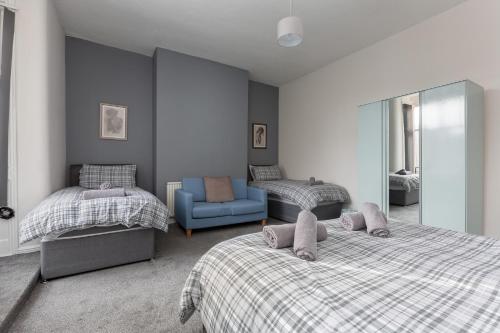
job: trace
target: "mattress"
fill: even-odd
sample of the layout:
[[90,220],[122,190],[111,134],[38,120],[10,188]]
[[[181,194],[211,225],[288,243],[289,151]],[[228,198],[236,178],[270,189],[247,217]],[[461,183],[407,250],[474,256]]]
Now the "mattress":
[[389,224],[392,238],[379,238],[368,235],[365,231],[345,231],[337,220],[325,221],[329,239],[318,243],[318,260],[313,262],[301,260],[294,255],[290,248],[270,249],[260,233],[241,236],[218,244],[209,250],[196,264],[188,277],[181,294],[179,318],[184,323],[198,310],[206,332],[439,332],[443,333],[462,332],[498,332],[500,325],[500,294],[498,290],[500,283],[500,240],[426,226],[395,222]]

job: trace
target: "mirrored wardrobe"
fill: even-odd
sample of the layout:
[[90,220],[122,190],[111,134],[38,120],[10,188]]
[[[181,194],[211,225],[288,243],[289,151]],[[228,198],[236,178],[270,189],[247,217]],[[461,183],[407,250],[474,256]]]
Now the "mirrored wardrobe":
[[483,217],[483,150],[484,132],[483,89],[469,80],[455,83],[365,105],[359,107],[358,157],[358,190],[359,202],[376,202],[384,211],[390,220],[411,223],[418,223],[453,230],[481,234]]

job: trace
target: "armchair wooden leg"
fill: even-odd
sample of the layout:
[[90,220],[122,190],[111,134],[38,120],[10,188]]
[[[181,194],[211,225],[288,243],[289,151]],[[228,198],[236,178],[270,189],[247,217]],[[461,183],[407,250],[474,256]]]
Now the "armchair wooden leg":
[[186,236],[188,239],[191,238],[192,234],[192,229],[187,229],[185,230]]
[[261,220],[260,224],[263,226],[267,225],[267,219],[262,219],[264,220]]

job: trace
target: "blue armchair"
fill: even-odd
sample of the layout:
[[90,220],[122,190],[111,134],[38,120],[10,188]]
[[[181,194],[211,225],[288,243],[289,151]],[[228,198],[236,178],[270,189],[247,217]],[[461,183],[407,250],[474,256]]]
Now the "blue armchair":
[[232,184],[235,200],[233,201],[221,203],[209,203],[205,201],[205,190],[203,178],[186,178],[182,180],[182,189],[175,190],[175,216],[177,223],[181,225],[186,231],[186,235],[189,239],[192,233],[192,229],[197,229],[225,225],[254,221],[260,221],[263,226],[267,223],[267,192],[264,190],[247,186],[245,179],[232,179]]

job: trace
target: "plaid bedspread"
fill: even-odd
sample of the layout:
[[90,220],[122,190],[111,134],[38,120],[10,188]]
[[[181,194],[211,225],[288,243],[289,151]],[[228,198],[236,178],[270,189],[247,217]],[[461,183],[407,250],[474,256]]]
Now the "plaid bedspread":
[[168,229],[167,219],[168,215],[168,208],[152,194],[137,187],[126,189],[126,197],[116,198],[105,198],[89,200],[81,200],[85,189],[81,187],[69,187],[56,192],[44,200],[21,221],[20,225],[19,242],[23,243],[36,238],[50,235],[57,236],[63,233],[75,230],[79,230],[95,226],[108,226],[120,224],[130,227],[137,224],[146,227],[153,227],[164,231]]
[[419,189],[420,182],[419,179],[419,174],[403,175],[393,174],[389,174],[389,185],[390,189],[397,190],[405,190],[406,192],[410,192],[410,191]]
[[345,231],[336,220],[327,221],[328,240],[318,243],[318,262],[303,261],[293,255],[290,248],[275,250],[267,247],[260,233],[242,236],[220,243],[207,252],[194,267],[185,284],[180,301],[180,320],[185,323],[197,309],[207,332],[436,332],[444,333],[467,332],[500,332],[500,241],[436,228],[395,222],[390,224],[392,238],[380,238],[369,236],[364,231],[352,232]]
[[302,180],[278,180],[274,181],[256,181],[250,182],[250,185],[266,190],[271,196],[275,196],[292,201],[302,209],[310,210],[316,207],[321,202],[327,201],[348,202],[350,199],[349,195],[346,189],[338,185],[326,183],[322,185],[316,185],[312,186],[308,185]]

